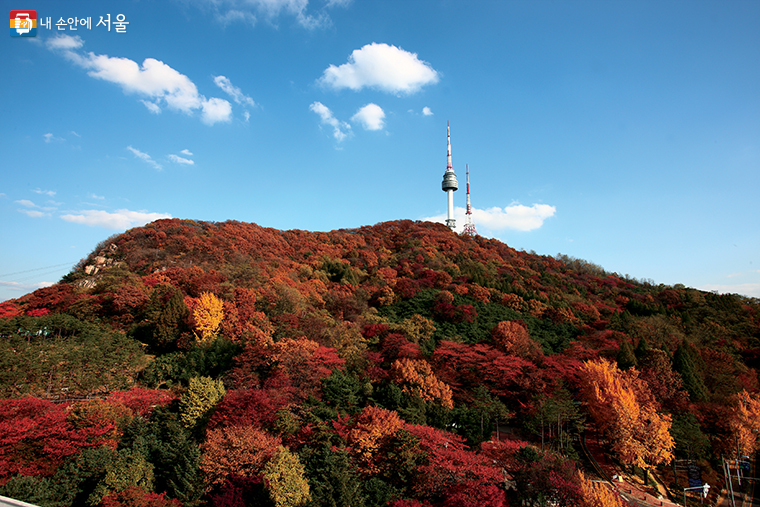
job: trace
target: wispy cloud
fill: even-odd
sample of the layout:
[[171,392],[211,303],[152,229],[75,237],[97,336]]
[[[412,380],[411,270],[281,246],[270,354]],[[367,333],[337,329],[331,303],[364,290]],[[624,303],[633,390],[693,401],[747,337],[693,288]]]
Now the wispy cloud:
[[169,154],[171,155],[168,155],[169,160],[175,163],[187,165],[194,165],[195,161],[172,154]]
[[179,152],[182,154],[188,156],[193,156],[193,154],[190,150],[186,149],[184,149]]
[[141,102],[154,114],[159,113],[163,105],[170,109],[189,114],[199,111],[202,122],[210,125],[231,120],[231,106],[226,100],[218,98],[207,98],[198,92],[196,85],[186,76],[163,62],[152,58],[147,58],[140,64],[127,58],[113,57],[104,54],[98,55],[92,52],[85,53],[80,51],[85,42],[78,36],[71,36],[63,34],[59,34],[46,40],[47,47],[53,51],[60,52],[70,61],[86,70],[89,76],[119,85],[125,93],[142,96]]
[[240,23],[255,26],[261,19],[275,26],[279,19],[285,17],[290,17],[303,27],[311,30],[331,26],[331,20],[328,14],[329,8],[344,7],[351,3],[351,0],[327,0],[321,8],[310,8],[310,0],[208,0],[199,3],[212,9],[217,21],[225,25],[233,23]]
[[333,128],[333,137],[340,142],[342,141],[351,134],[351,125],[336,119],[331,110],[320,102],[316,101],[309,106],[309,109],[319,115],[322,124],[330,126]]
[[[24,207],[23,209],[17,209],[17,211],[26,215],[32,218],[39,218],[51,215],[49,213],[58,209],[54,206],[42,206],[38,205],[32,201],[25,199],[13,201],[17,204]],[[51,201],[46,201],[57,206],[59,204]],[[51,195],[55,195],[54,191]],[[45,192],[37,192],[40,193],[47,193]]]
[[429,107],[425,106],[422,110],[422,114],[425,116],[430,116],[434,114]]
[[54,282],[45,282],[47,281],[32,283],[25,283],[9,281],[4,281],[0,280],[0,286],[5,287],[12,290],[26,293],[40,288],[47,287],[54,285]]
[[56,191],[48,190],[43,190],[39,188],[37,188],[32,190],[32,192],[39,194],[47,195],[51,197],[52,197],[56,195]]
[[423,86],[438,83],[440,74],[428,63],[419,59],[416,53],[409,52],[395,46],[381,43],[372,43],[353,51],[349,57],[348,62],[339,66],[331,65],[326,69],[318,82],[324,86],[338,90],[346,88],[357,91],[366,87],[377,89],[384,92],[398,94],[411,94],[420,90]]
[[[529,206],[518,204],[512,204],[503,208],[495,207],[484,209],[472,208],[473,221],[480,234],[491,233],[496,233],[507,230],[528,231],[540,228],[547,219],[555,215],[556,207],[544,204],[536,204]],[[461,232],[465,224],[466,208],[457,207],[454,211],[457,227],[457,232]],[[421,220],[445,223],[446,215],[443,214],[425,218]]]
[[360,123],[364,128],[366,130],[381,130],[384,126],[385,113],[381,107],[373,103],[369,103],[361,108],[351,119],[352,121]]
[[125,230],[130,228],[144,225],[152,221],[165,218],[171,218],[171,215],[163,213],[152,213],[141,211],[133,211],[125,209],[120,209],[112,213],[101,210],[82,210],[76,213],[60,215],[62,219],[69,222],[92,226],[101,227],[114,230]]
[[214,83],[227,94],[230,95],[237,104],[248,105],[252,107],[256,107],[256,104],[250,96],[245,95],[239,87],[234,86],[228,78],[222,75],[214,77]]
[[64,138],[53,136],[55,135],[51,133],[47,133],[43,135],[43,136],[45,143],[60,142],[65,140]]
[[153,102],[146,100],[140,100],[140,101],[148,110],[150,112],[154,114],[159,114],[163,111],[162,110],[159,104],[155,102]]
[[39,218],[47,216],[49,216],[49,213],[46,213],[42,211],[35,209],[18,209],[19,212],[25,214],[30,217],[33,218]]
[[130,144],[126,149],[133,153],[136,157],[142,160],[151,166],[158,170],[162,170],[162,166],[158,163],[149,155],[139,150],[134,148]]

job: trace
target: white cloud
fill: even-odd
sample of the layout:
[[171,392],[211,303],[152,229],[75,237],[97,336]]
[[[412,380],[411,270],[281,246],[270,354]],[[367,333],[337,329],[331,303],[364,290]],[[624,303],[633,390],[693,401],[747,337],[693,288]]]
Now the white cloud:
[[34,218],[38,218],[43,217],[48,215],[47,213],[37,210],[19,209],[18,211],[27,215],[30,217]]
[[384,126],[384,122],[385,114],[382,108],[372,102],[359,109],[359,110],[351,119],[352,121],[361,123],[366,130],[381,130]]
[[26,283],[7,281],[0,281],[0,286],[5,287],[11,290],[19,291],[23,291],[24,293],[32,291],[40,288],[47,287],[54,285],[54,282],[48,282]]
[[61,215],[62,219],[69,222],[82,224],[90,226],[96,226],[116,230],[125,230],[134,227],[141,226],[156,220],[166,218],[171,218],[171,215],[159,213],[150,213],[139,211],[132,211],[125,209],[121,209],[111,213],[101,210],[82,210],[75,214],[69,214]]
[[31,201],[23,199],[24,200],[20,200],[14,201],[16,203],[26,207],[38,207],[36,204]]
[[37,188],[32,190],[32,192],[34,192],[38,194],[43,194],[52,197],[56,195],[56,191],[48,190],[43,190],[39,188]]
[[[473,221],[479,233],[486,235],[506,230],[529,231],[540,228],[545,220],[553,216],[556,212],[556,207],[544,204],[536,204],[529,206],[518,204],[512,204],[504,208],[496,207],[485,209],[472,208]],[[454,211],[457,227],[457,232],[461,232],[465,224],[466,208],[456,207]],[[442,214],[436,216],[424,218],[422,220],[445,223],[446,215]]]
[[126,148],[133,153],[136,157],[141,159],[156,169],[161,171],[162,166],[154,160],[153,160],[151,156],[139,150],[134,148],[131,145]]
[[234,86],[228,78],[222,75],[214,77],[214,83],[226,93],[232,97],[237,104],[246,105],[246,104],[254,108],[256,104],[251,97],[245,95],[239,87]]
[[104,196],[100,196],[93,193],[90,193],[89,196],[91,198],[99,200],[104,200],[105,198]]
[[348,123],[337,120],[330,109],[325,106],[320,102],[316,101],[309,106],[309,109],[319,115],[322,123],[333,127],[333,135],[338,142],[343,141],[351,132],[351,127]]
[[424,108],[423,106],[422,114],[425,116],[430,116],[434,114],[429,107],[425,106]]
[[250,113],[248,111],[244,111],[243,115],[244,117],[245,122],[248,123],[250,118]]
[[205,97],[201,105],[202,109],[201,117],[203,122],[209,125],[212,125],[219,122],[228,122],[231,120],[232,114],[231,104],[226,100],[217,98],[213,98],[206,100]]
[[73,131],[70,131],[70,133],[79,138],[81,138],[81,134],[80,136],[77,132]]
[[337,90],[345,88],[357,91],[365,87],[373,88],[390,93],[409,94],[417,92],[425,85],[437,83],[439,76],[429,63],[418,59],[417,54],[408,52],[398,47],[382,43],[372,43],[353,51],[349,57],[348,62],[339,66],[331,65],[326,69],[319,81],[323,85]]
[[193,154],[190,150],[186,149],[184,149],[179,152],[187,156],[193,156]]
[[57,50],[70,51],[81,48],[85,42],[78,36],[70,36],[63,34],[59,34],[56,36],[46,39],[46,44],[49,49]]
[[519,204],[513,204],[504,208],[495,207],[483,210],[473,208],[473,220],[481,224],[486,228],[495,231],[509,229],[524,231],[528,231],[540,228],[545,220],[553,216],[556,212],[556,207],[544,204],[535,204],[531,206],[527,206]]
[[180,157],[176,155],[172,154],[171,153],[168,157],[170,161],[180,164],[190,165],[194,165],[194,161],[186,158]]
[[208,99],[199,93],[197,87],[188,77],[162,62],[153,58],[146,58],[141,65],[130,59],[75,51],[82,47],[83,41],[80,37],[60,34],[47,40],[47,46],[52,50],[61,51],[65,57],[77,65],[87,70],[91,77],[119,85],[125,93],[138,95],[146,98],[142,103],[154,114],[160,112],[162,103],[174,110],[189,114],[200,110],[202,120],[209,125],[219,122],[231,120],[231,106],[226,100],[217,98]]

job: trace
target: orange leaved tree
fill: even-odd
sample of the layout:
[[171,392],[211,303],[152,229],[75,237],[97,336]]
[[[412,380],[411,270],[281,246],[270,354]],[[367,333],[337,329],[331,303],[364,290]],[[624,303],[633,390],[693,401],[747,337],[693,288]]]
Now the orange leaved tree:
[[201,468],[205,475],[208,489],[222,485],[229,476],[254,477],[261,473],[267,463],[278,451],[281,445],[281,440],[277,437],[272,437],[265,432],[252,426],[233,426],[216,428],[208,432],[206,440],[201,446],[202,453]]
[[760,398],[756,395],[750,395],[745,389],[743,391],[735,395],[733,402],[734,407],[733,416],[730,420],[729,425],[733,435],[732,444],[735,440],[737,447],[737,452],[744,454],[750,454],[760,448],[758,437],[760,433]]
[[360,413],[352,423],[347,435],[347,441],[356,460],[357,468],[360,473],[370,475],[379,471],[378,454],[385,443],[393,437],[397,430],[403,427],[404,422],[396,412],[372,406],[368,406]]
[[579,478],[581,497],[581,507],[624,507],[625,505],[617,493],[612,490],[606,483],[594,482],[585,478],[583,474],[579,472]]
[[646,470],[655,465],[669,463],[672,459],[675,442],[670,434],[671,420],[670,416],[658,413],[645,381],[639,378],[635,368],[624,373],[604,358],[593,361],[586,361],[581,368],[581,395],[586,402],[588,411],[595,421],[599,430],[606,434],[612,442],[612,449],[624,464],[637,466]]
[[404,358],[395,361],[391,366],[391,376],[394,382],[400,385],[405,393],[418,396],[424,400],[430,402],[439,402],[444,408],[453,409],[452,393],[451,388],[445,383],[436,377],[427,361]]

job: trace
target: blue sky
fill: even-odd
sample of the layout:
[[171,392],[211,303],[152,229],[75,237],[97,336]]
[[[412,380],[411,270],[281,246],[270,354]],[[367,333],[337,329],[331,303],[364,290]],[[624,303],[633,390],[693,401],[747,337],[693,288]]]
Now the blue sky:
[[[459,225],[463,225],[465,163],[470,165],[474,220],[479,233],[500,239],[512,247],[547,255],[561,253],[595,262],[609,271],[653,281],[760,297],[760,222],[757,209],[760,178],[760,1],[462,1],[260,0],[3,2],[5,9],[36,9],[41,20],[51,17],[51,28],[39,27],[37,37],[1,37],[5,71],[0,79],[2,159],[0,186],[0,300],[10,299],[55,281],[107,237],[164,216],[222,222],[231,219],[282,229],[334,230],[399,219],[444,219],[447,204],[440,185],[446,166],[446,123],[450,121],[453,164],[461,185],[455,196]],[[59,31],[56,22],[75,17],[91,23]],[[120,13],[128,24],[123,34],[113,24]],[[110,13],[111,31],[97,24]]]

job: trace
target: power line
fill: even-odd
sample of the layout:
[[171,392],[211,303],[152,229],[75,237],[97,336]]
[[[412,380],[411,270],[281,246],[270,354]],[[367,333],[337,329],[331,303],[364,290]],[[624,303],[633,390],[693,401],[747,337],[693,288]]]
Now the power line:
[[36,271],[49,270],[49,269],[61,267],[69,265],[69,266],[75,264],[75,262],[68,262],[66,263],[38,268],[11,273],[5,274],[0,274],[0,278],[10,277],[15,275],[28,273]]

